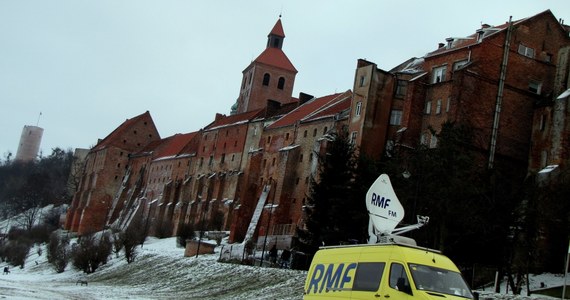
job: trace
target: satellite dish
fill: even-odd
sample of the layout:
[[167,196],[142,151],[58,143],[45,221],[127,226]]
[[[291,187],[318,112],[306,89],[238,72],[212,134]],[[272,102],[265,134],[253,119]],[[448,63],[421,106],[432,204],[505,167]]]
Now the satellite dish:
[[388,175],[382,173],[369,189],[366,195],[366,206],[375,231],[381,234],[391,234],[404,217],[404,209],[397,197],[393,189]]

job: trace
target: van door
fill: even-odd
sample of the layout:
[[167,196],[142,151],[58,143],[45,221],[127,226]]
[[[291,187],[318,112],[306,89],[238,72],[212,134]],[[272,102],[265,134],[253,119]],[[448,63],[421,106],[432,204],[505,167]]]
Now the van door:
[[391,261],[388,270],[388,278],[381,287],[380,295],[384,298],[390,298],[390,300],[412,300],[414,296],[413,293],[411,284],[410,277],[403,263],[396,261]]
[[386,262],[360,262],[357,267],[354,278],[351,295],[351,299],[376,299],[380,297],[379,291],[382,281],[385,276]]

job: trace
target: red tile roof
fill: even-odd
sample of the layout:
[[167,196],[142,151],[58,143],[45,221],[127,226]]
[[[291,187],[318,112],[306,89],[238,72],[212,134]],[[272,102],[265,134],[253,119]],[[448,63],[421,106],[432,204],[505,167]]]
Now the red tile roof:
[[219,128],[236,124],[243,123],[247,122],[257,117],[264,109],[259,109],[239,114],[227,116],[223,115],[218,115],[215,121],[208,125],[204,130],[211,130]]
[[175,135],[162,140],[163,144],[157,150],[153,158],[161,158],[175,156],[182,154],[186,154],[182,152],[186,147],[192,140],[196,136],[197,132],[191,132],[193,133],[179,134],[175,134]]
[[284,31],[282,26],[281,19],[278,19],[278,20],[274,26],[270,33],[270,35],[274,35],[282,37],[285,37]]
[[268,47],[254,60],[257,62],[287,70],[297,73],[296,69],[288,58],[282,50],[277,48]]
[[[426,57],[432,56],[462,48],[479,43],[478,42],[478,33],[476,33],[463,38],[454,38],[451,48],[449,48],[446,46],[440,48],[427,54],[426,53]],[[486,27],[481,29],[484,33],[483,39],[496,34],[508,28],[508,22],[500,25]],[[524,18],[519,20],[512,21],[513,26],[523,23],[536,17],[543,14],[548,13],[552,14],[550,10],[547,10],[542,12],[531,17]]]
[[279,119],[268,127],[268,129],[273,129],[292,125],[299,121],[300,121],[314,113],[319,111],[324,108],[328,108],[332,105],[337,103],[346,97],[338,97],[346,93],[339,93],[313,99],[300,106],[291,112]]
[[308,122],[324,118],[332,117],[341,112],[349,109],[351,105],[352,92],[349,90],[342,94],[337,97],[338,101],[333,101],[327,105],[324,106],[318,110],[314,112],[303,118],[302,122]]
[[125,134],[130,128],[132,126],[138,122],[145,120],[154,127],[154,123],[151,116],[149,110],[144,113],[127,120],[114,130],[106,137],[102,140],[98,142],[96,146],[92,149],[95,151],[103,149],[111,145],[119,146],[122,145],[123,134]]

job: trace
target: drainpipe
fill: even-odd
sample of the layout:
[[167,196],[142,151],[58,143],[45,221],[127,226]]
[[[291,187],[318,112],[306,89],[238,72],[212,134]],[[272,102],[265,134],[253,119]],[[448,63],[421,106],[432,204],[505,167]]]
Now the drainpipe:
[[488,169],[492,169],[494,164],[494,160],[495,154],[498,135],[499,123],[503,96],[504,84],[506,75],[508,58],[510,47],[510,40],[513,28],[512,23],[512,15],[509,19],[508,26],[503,51],[503,56],[501,66],[499,82],[494,115],[492,131],[491,135],[490,148],[488,163]]

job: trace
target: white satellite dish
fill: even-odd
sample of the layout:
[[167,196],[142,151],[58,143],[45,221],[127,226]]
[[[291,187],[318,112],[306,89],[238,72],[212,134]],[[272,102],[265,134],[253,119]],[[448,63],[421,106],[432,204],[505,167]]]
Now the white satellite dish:
[[[404,219],[404,210],[393,189],[388,175],[382,173],[369,189],[366,195],[366,205],[369,215],[369,239],[368,243],[372,244],[379,243],[384,243],[389,240],[395,241],[396,238],[401,239],[400,234],[419,228],[425,225],[429,222],[429,217],[425,216],[417,216],[417,224],[414,224],[398,228],[395,227]],[[388,237],[391,239],[386,239]]]
[[382,173],[369,189],[366,195],[366,206],[375,231],[381,234],[391,234],[404,217],[404,209],[397,197],[393,189],[388,175]]

